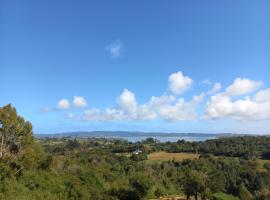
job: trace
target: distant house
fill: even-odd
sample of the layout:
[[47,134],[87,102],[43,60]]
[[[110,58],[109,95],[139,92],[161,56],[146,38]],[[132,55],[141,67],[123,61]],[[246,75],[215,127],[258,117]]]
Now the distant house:
[[141,150],[135,150],[137,151],[133,151],[132,154],[139,155],[137,154],[141,153],[143,152]]

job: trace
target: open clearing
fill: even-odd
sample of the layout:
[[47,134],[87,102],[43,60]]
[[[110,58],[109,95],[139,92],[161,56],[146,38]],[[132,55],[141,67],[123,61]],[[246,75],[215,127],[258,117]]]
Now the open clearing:
[[165,161],[172,160],[181,161],[187,159],[198,159],[200,155],[201,154],[185,153],[170,153],[162,151],[160,152],[155,152],[148,155],[148,159],[151,160]]

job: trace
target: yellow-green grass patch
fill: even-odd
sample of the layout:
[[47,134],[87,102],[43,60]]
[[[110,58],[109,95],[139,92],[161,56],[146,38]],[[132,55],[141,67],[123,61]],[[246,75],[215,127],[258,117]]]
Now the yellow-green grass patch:
[[180,161],[187,159],[198,159],[200,155],[201,154],[189,153],[171,153],[162,151],[160,152],[155,152],[148,155],[148,159],[150,160],[163,161],[173,160]]
[[270,163],[270,160],[258,159],[257,158],[258,166],[258,170],[263,171],[265,170],[263,166],[264,166],[265,163]]

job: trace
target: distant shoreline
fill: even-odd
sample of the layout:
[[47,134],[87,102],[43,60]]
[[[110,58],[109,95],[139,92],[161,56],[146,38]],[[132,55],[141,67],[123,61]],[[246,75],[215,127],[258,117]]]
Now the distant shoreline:
[[[35,137],[40,138],[60,138],[64,137],[81,138],[105,138],[120,139],[124,139],[133,142],[140,141],[150,137],[154,138],[162,142],[170,141],[173,142],[177,141],[182,139],[188,141],[204,141],[208,139],[215,139],[225,137],[249,136],[263,136],[261,135],[242,134],[226,133],[173,133],[151,132],[141,132],[119,131],[93,131],[89,132],[85,131],[83,132],[70,132],[50,134],[35,134]],[[265,136],[270,136],[268,135],[262,135]]]

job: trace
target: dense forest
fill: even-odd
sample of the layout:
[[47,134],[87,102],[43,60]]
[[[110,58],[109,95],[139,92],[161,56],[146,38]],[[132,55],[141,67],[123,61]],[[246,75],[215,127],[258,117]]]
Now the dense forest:
[[[34,138],[31,123],[24,120],[10,104],[0,108],[0,133],[1,137],[0,150],[0,199],[10,200],[17,199],[23,200],[34,199],[54,200],[58,199],[121,200],[156,199],[166,196],[175,196],[175,199],[228,200],[270,200],[270,137],[262,136],[227,137],[199,142],[191,142],[183,141],[162,143],[152,138],[139,142],[134,143],[118,139],[94,138],[76,138],[72,137],[56,138]],[[199,155],[198,159],[190,159],[152,160],[148,158],[152,152],[162,152],[173,153],[186,153]]]

